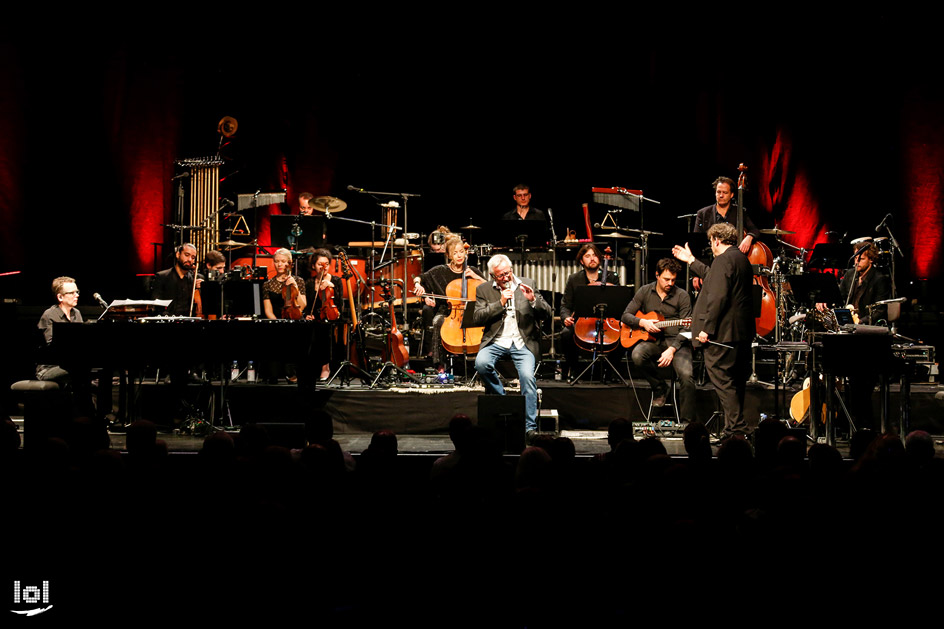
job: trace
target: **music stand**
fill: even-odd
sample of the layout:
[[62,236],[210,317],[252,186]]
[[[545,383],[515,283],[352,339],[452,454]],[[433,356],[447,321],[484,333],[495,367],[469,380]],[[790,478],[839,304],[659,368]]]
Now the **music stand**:
[[814,248],[808,265],[810,268],[825,269],[846,269],[845,263],[849,256],[849,245],[822,243],[818,243]]
[[498,221],[498,228],[495,233],[494,245],[511,249],[519,248],[522,255],[522,263],[526,260],[526,248],[534,249],[538,248],[544,250],[548,241],[548,229],[546,223],[542,220],[503,220]]
[[622,382],[624,386],[628,384],[602,351],[604,334],[605,319],[615,319],[619,321],[627,306],[633,298],[634,292],[633,287],[625,286],[601,286],[576,286],[574,293],[574,312],[575,326],[577,318],[594,317],[598,319],[592,361],[571,383],[573,387],[583,376],[587,371],[591,371],[591,383],[593,379],[592,369],[601,358],[606,363]]
[[789,280],[791,288],[798,302],[809,307],[814,307],[816,303],[835,304],[841,303],[842,299],[837,282],[832,275],[821,273],[809,273],[802,275],[790,276]]
[[323,216],[291,215],[276,215],[270,217],[270,226],[271,232],[270,241],[273,245],[293,250],[300,250],[308,248],[319,248],[323,246],[325,241],[325,220]]
[[156,299],[154,300],[113,300],[105,311],[99,316],[99,320],[105,321],[110,320],[131,320],[143,317],[151,317],[156,316],[163,312],[170,304],[174,300],[162,299]]

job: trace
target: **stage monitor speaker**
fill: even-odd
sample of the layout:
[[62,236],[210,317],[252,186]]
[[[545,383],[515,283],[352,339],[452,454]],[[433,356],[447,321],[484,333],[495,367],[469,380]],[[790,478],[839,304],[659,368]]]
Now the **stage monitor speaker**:
[[525,446],[525,426],[526,408],[524,395],[478,395],[478,425],[488,429],[505,453],[520,454]]

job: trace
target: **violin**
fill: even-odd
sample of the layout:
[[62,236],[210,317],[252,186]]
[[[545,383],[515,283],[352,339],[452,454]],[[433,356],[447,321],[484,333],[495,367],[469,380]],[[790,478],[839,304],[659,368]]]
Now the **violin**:
[[[321,305],[319,309],[319,318],[324,321],[335,321],[340,318],[340,313],[334,301],[334,289],[330,286],[320,288],[318,295]],[[318,280],[320,286],[326,274],[326,270],[322,270]]]
[[451,353],[456,354],[476,353],[479,349],[484,331],[484,327],[465,328],[462,325],[467,303],[475,300],[476,287],[484,282],[480,280],[467,277],[469,243],[463,243],[466,253],[463,263],[461,278],[451,281],[447,286],[445,292],[451,307],[450,315],[443,321],[441,329],[441,341],[444,348]]
[[[574,323],[574,340],[577,346],[588,351],[598,350],[606,353],[616,348],[620,341],[621,335],[621,324],[619,320],[614,318],[608,318],[580,317]],[[590,286],[613,286],[614,284],[608,282],[608,266],[612,256],[611,248],[607,247],[604,252],[604,262],[601,280],[589,283]]]
[[[192,276],[194,279],[189,316],[199,317],[203,317],[202,306],[202,300],[200,290],[197,286],[197,275],[195,270],[187,273]],[[216,318],[214,314],[211,318]]]

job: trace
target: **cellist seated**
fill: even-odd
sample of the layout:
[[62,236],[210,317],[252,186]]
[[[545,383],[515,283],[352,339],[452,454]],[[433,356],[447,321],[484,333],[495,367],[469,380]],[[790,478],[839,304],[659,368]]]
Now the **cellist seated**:
[[[414,280],[414,295],[423,296],[428,294],[445,295],[447,287],[452,281],[463,278],[463,273],[469,278],[484,281],[484,274],[477,267],[467,266],[464,271],[467,253],[463,241],[458,237],[450,237],[445,244],[445,263],[432,268]],[[424,326],[431,331],[430,342],[427,346],[426,355],[431,357],[434,363],[444,363],[445,352],[440,341],[440,333],[444,321],[449,312],[449,306],[447,300],[425,297],[423,310]]]
[[658,377],[657,367],[673,367],[678,378],[680,402],[679,418],[690,421],[695,419],[695,387],[693,375],[691,346],[689,341],[679,334],[680,327],[657,327],[653,319],[638,315],[653,313],[666,320],[690,319],[692,312],[691,301],[687,291],[677,288],[674,283],[681,270],[681,264],[670,258],[663,258],[656,263],[656,281],[643,286],[638,290],[622,315],[621,322],[635,329],[645,330],[650,339],[636,343],[632,350],[632,359],[635,366],[640,369],[651,387],[654,406],[662,406],[665,402],[667,387],[665,381]]
[[[565,379],[575,375],[577,362],[577,346],[574,340],[574,328],[576,321],[574,317],[574,311],[575,291],[577,286],[586,286],[602,281],[601,265],[604,257],[596,245],[588,243],[580,247],[575,258],[583,269],[570,275],[567,280],[560,310],[560,316],[563,326],[560,337],[562,349],[565,358],[564,375]],[[618,273],[612,272],[608,274],[607,283],[619,285]]]

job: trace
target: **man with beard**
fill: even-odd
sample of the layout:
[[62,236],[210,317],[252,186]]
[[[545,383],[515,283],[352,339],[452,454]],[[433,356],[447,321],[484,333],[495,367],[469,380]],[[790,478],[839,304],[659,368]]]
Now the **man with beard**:
[[[561,333],[560,340],[565,359],[565,378],[573,375],[577,364],[577,347],[574,341],[574,301],[576,287],[589,285],[594,282],[602,281],[601,261],[603,257],[599,249],[594,244],[585,244],[578,251],[576,258],[583,268],[569,276],[566,284],[561,306],[560,315],[563,326]],[[619,278],[615,270],[610,270],[606,281],[611,284],[619,284]]]
[[676,279],[682,269],[679,263],[670,258],[661,258],[656,265],[656,281],[640,288],[622,315],[622,322],[630,327],[643,330],[650,335],[648,340],[638,342],[632,349],[633,362],[649,383],[653,398],[653,406],[660,407],[664,405],[667,392],[666,383],[659,376],[657,367],[673,367],[679,380],[680,418],[687,421],[695,420],[695,389],[690,343],[681,335],[679,326],[659,328],[654,320],[637,316],[640,312],[644,314],[655,312],[665,321],[691,318],[692,310],[689,294],[675,285]]
[[159,272],[154,276],[151,286],[151,299],[168,299],[172,300],[171,304],[167,307],[166,314],[178,316],[198,316],[202,314],[199,300],[193,297],[194,289],[199,289],[201,281],[198,277],[194,288],[194,270],[197,252],[195,246],[187,242],[177,247],[175,251],[175,262],[173,267]]

